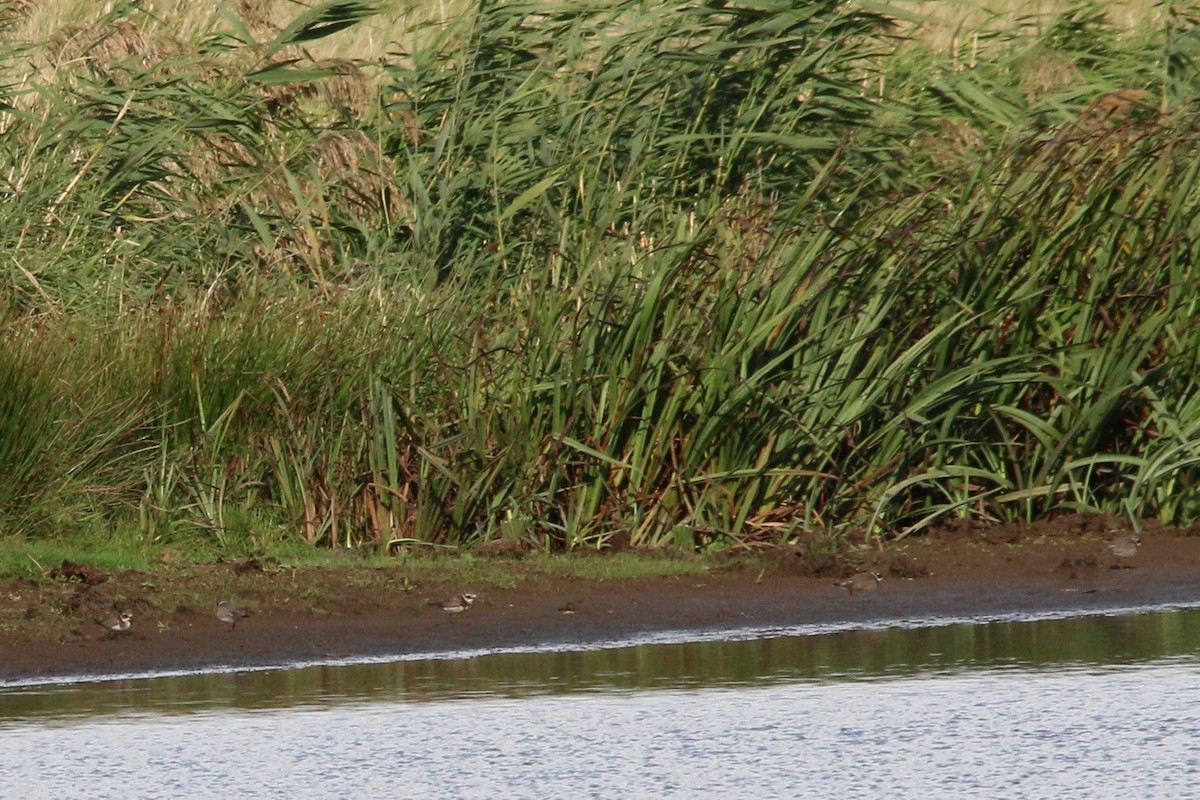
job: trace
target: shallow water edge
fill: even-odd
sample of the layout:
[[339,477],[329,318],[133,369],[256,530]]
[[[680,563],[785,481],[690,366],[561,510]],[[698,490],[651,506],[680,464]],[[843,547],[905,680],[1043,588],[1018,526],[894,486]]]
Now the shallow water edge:
[[578,642],[553,641],[481,647],[338,656],[308,659],[280,659],[274,662],[247,664],[212,664],[194,668],[149,668],[123,671],[21,677],[0,680],[0,689],[134,680],[154,678],[228,674],[429,661],[456,661],[503,655],[582,653],[660,645],[679,645],[828,636],[852,631],[917,630],[1006,623],[1016,624],[1109,617],[1118,617],[1200,609],[1200,599],[1192,601],[1162,604],[1118,605],[1099,607],[1076,607],[975,615],[930,615],[797,624],[788,626],[725,626],[644,631],[622,636]]

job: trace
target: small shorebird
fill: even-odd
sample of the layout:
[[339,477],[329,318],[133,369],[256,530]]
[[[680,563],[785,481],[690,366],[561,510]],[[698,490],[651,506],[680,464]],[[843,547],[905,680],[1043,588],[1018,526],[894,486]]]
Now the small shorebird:
[[875,572],[861,572],[853,575],[850,578],[835,582],[834,585],[839,588],[846,588],[851,595],[857,593],[865,593],[875,591],[882,579],[881,575]]
[[238,620],[250,616],[248,612],[226,600],[221,600],[216,603],[215,610],[215,615],[220,622],[230,625],[231,630],[235,629]]
[[107,637],[110,638],[120,633],[128,631],[131,627],[132,621],[132,615],[128,612],[123,611],[119,612],[115,612],[102,619],[96,620],[97,624],[103,627],[107,630]]
[[435,606],[447,613],[454,615],[460,614],[468,610],[476,599],[477,596],[473,593],[462,593],[446,600],[440,601],[429,601],[429,605]]
[[1132,559],[1137,553],[1141,542],[1140,536],[1135,533],[1118,538],[1109,543],[1107,547],[1118,559]]

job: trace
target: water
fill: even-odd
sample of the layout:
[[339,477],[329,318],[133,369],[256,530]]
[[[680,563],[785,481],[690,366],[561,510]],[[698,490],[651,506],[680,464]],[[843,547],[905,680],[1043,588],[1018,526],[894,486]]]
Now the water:
[[1177,610],[1127,616],[840,632],[824,635],[454,659],[8,688],[0,693],[0,794],[6,798],[110,797],[420,797],[885,797],[1172,798],[1195,796],[1200,782],[1200,610]]

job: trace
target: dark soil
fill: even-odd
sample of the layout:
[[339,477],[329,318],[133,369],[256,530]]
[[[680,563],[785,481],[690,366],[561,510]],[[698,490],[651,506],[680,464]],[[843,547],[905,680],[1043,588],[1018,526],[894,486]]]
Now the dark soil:
[[[1200,602],[1200,528],[1180,529],[1145,523],[1141,550],[1123,563],[1105,549],[1126,525],[1103,517],[1077,516],[1025,527],[958,525],[860,556],[856,563],[830,565],[796,547],[737,557],[696,576],[642,580],[584,581],[543,576],[509,587],[409,583],[402,565],[378,569],[356,566],[303,571],[280,570],[255,562],[174,568],[164,572],[102,575],[79,565],[60,565],[57,578],[0,585],[0,681],[85,674],[97,675],[228,666],[284,665],[290,662],[539,645],[586,645],[654,632],[910,620],[916,618],[969,618],[1038,611],[1086,611]],[[832,586],[834,579],[857,569],[871,569],[885,576],[877,591],[854,595]],[[212,605],[220,598],[231,598],[253,612],[232,630],[215,618]],[[427,603],[466,590],[480,595],[469,612],[450,616]],[[133,613],[132,630],[112,636],[93,622],[116,608]]]

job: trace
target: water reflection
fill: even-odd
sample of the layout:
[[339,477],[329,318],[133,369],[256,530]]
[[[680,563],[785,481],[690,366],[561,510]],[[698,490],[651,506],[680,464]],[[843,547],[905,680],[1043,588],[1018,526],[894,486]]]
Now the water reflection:
[[690,688],[411,702],[402,698],[260,710],[218,708],[188,715],[141,712],[49,724],[32,721],[11,729],[0,726],[0,785],[23,800],[56,800],[63,797],[243,797],[314,800],[351,797],[490,798],[766,797],[993,798],[1194,798],[1200,775],[1195,743],[1200,731],[1200,658],[1182,657],[1126,666],[977,669],[927,676]]
[[578,652],[502,653],[475,658],[314,667],[233,674],[225,673],[0,689],[0,727],[12,727],[26,721],[137,713],[188,714],[198,710],[298,708],[386,700],[418,702],[476,698],[508,698],[585,693],[611,693],[732,686],[763,686],[810,681],[839,682],[953,673],[976,669],[1043,669],[1066,666],[1105,668],[1172,658],[1200,651],[1200,608],[1134,615],[934,627],[858,630],[812,636],[640,646]]

